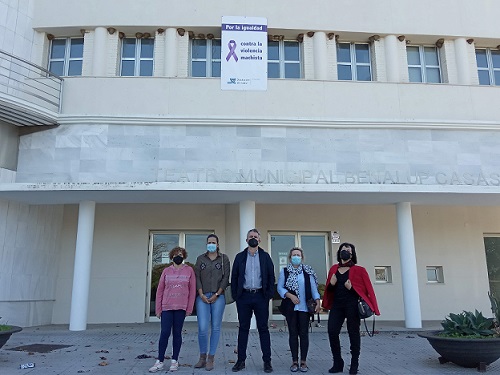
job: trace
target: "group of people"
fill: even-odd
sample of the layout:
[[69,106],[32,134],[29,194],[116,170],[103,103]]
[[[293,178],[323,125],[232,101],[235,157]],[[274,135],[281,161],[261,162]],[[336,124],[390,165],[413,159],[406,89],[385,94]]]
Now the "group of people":
[[[220,337],[222,319],[225,306],[225,290],[231,281],[231,295],[236,303],[239,325],[237,344],[237,360],[232,369],[233,373],[245,369],[246,355],[252,316],[255,316],[262,354],[264,372],[269,373],[273,371],[271,360],[271,341],[269,329],[269,301],[274,297],[275,281],[274,266],[270,255],[259,246],[261,239],[258,229],[250,229],[247,234],[247,247],[236,255],[232,269],[228,257],[220,252],[218,237],[212,233],[207,238],[207,251],[197,258],[194,269],[183,263],[188,254],[184,248],[176,247],[169,252],[173,265],[164,269],[160,278],[156,296],[156,314],[161,320],[158,358],[149,371],[156,372],[164,369],[165,354],[169,338],[172,333],[172,355],[170,371],[176,371],[179,366],[178,361],[182,340],[182,329],[185,317],[192,314],[195,303],[198,323],[198,340],[200,355],[194,368],[214,369],[214,360]],[[354,244],[344,243],[339,246],[337,253],[338,263],[333,265],[328,274],[322,305],[316,273],[313,268],[304,263],[304,254],[302,248],[294,247],[289,252],[289,264],[280,271],[277,287],[278,294],[284,299],[288,299],[291,307],[285,315],[289,333],[289,344],[292,357],[291,372],[308,372],[307,357],[309,345],[308,331],[311,314],[318,313],[322,307],[329,311],[328,326],[328,335],[334,363],[328,373],[342,373],[344,368],[339,337],[342,326],[346,320],[350,344],[351,359],[349,374],[358,374],[361,341],[358,299],[363,298],[376,315],[380,315],[374,291],[366,269],[357,265],[357,256]]]

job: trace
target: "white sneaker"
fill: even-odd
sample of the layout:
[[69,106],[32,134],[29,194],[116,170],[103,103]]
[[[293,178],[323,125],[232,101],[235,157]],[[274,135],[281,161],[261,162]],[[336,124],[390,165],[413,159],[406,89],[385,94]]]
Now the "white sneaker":
[[149,372],[154,373],[163,369],[164,365],[162,361],[161,363],[159,360],[156,360],[155,364],[150,368],[149,367]]
[[178,361],[177,361],[173,359],[171,361],[170,371],[177,371],[179,366],[179,365]]

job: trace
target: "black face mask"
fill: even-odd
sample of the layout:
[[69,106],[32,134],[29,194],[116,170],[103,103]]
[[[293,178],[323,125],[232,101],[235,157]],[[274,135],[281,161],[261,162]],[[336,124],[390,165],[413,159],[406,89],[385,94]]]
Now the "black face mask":
[[257,239],[253,238],[252,238],[248,240],[248,245],[253,248],[257,247],[259,242],[258,241]]
[[180,265],[183,261],[183,257],[179,255],[178,255],[174,257],[173,256],[173,261],[176,265]]
[[346,250],[341,250],[340,254],[340,258],[343,260],[349,260],[352,256],[350,252]]

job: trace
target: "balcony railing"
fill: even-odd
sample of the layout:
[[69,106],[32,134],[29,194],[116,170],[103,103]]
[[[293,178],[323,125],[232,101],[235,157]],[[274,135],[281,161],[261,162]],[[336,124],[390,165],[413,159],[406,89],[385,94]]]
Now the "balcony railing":
[[[18,57],[4,51],[0,50],[0,100],[2,104],[0,107],[0,117],[6,121],[18,125],[38,125],[36,112],[44,113],[49,112],[59,114],[61,107],[61,99],[63,79],[59,76],[55,75],[44,68]],[[19,108],[23,111],[30,112],[25,114],[19,114]],[[30,118],[32,123],[25,118],[26,116]],[[41,125],[46,125],[42,120]],[[16,124],[16,119],[20,120]]]

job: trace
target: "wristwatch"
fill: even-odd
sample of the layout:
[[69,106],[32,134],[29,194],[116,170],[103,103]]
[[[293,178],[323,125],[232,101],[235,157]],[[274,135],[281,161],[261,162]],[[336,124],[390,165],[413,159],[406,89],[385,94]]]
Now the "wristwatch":
[[218,297],[221,295],[217,292],[215,292],[215,295]]

